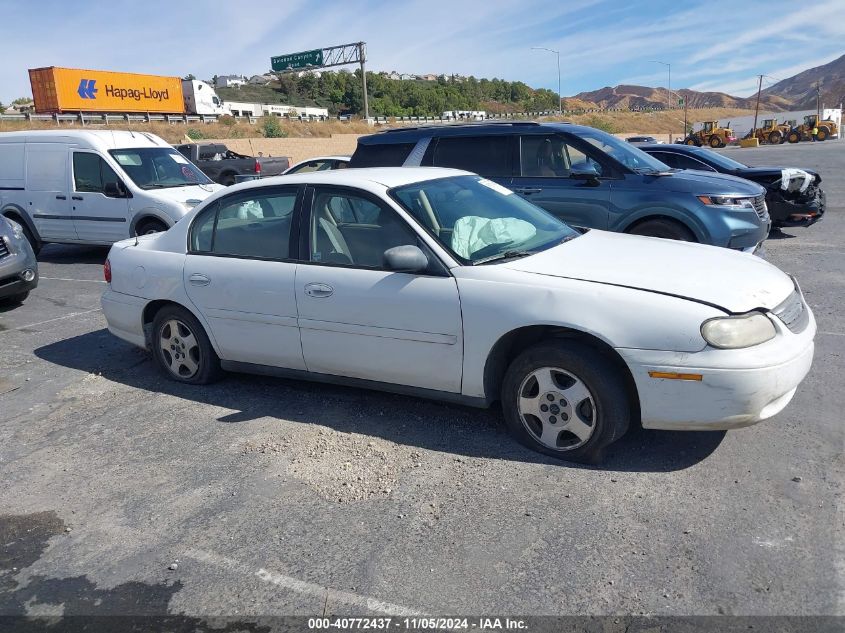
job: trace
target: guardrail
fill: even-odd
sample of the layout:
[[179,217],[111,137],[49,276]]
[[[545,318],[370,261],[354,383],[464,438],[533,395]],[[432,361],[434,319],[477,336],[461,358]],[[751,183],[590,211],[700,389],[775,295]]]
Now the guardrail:
[[[129,123],[165,122],[172,124],[207,124],[216,122],[220,117],[233,115],[176,115],[143,113],[107,114],[68,113],[64,114],[41,114],[24,113],[20,114],[0,114],[0,121],[53,122],[57,125],[78,123],[84,126],[89,124],[102,125]],[[376,126],[391,123],[437,123],[466,122],[476,120],[470,117],[461,118],[437,116],[401,116],[397,117],[375,116],[370,119]],[[490,113],[485,116],[486,120],[520,119],[556,116],[560,114],[557,110],[546,110],[504,113]],[[563,110],[562,115],[567,116],[587,114],[600,114],[616,112],[665,112],[668,108],[646,108],[638,109],[610,108],[608,109],[581,109]],[[274,114],[269,116],[274,116],[293,122],[313,122],[334,119],[342,121],[350,121],[354,118],[349,115],[326,116],[306,115]],[[255,124],[260,116],[232,116],[238,120]],[[711,106],[689,107],[688,110],[704,109]],[[683,108],[676,108],[671,111],[679,112]]]

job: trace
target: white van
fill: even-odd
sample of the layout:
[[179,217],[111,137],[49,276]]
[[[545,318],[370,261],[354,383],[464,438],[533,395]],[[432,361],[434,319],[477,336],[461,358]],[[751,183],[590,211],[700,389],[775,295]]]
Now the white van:
[[214,183],[163,139],[146,132],[65,130],[0,133],[0,213],[23,225],[27,236],[37,253],[43,243],[67,243],[105,245],[136,235],[166,230],[197,204],[223,186]]

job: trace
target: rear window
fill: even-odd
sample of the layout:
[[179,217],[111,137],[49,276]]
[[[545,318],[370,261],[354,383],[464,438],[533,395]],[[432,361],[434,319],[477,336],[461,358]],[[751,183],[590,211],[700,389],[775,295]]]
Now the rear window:
[[351,159],[349,166],[357,168],[372,167],[389,167],[402,166],[409,154],[415,146],[415,143],[393,143],[395,144],[358,145],[356,150]]
[[433,154],[433,166],[455,168],[470,171],[488,177],[507,177],[512,175],[511,153],[511,136],[483,136],[479,137],[455,137],[439,139]]

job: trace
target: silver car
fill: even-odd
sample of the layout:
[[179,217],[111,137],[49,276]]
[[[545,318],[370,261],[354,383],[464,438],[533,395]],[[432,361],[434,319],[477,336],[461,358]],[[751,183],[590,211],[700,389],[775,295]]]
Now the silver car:
[[38,283],[38,267],[35,255],[28,241],[25,236],[23,228],[17,223],[0,215],[0,305],[18,304],[23,302]]

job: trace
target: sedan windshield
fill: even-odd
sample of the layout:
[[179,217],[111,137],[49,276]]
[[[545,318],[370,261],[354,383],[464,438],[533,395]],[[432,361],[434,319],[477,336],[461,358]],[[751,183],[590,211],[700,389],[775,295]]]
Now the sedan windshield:
[[421,182],[392,189],[390,193],[433,237],[465,264],[478,264],[520,257],[544,250],[580,235],[569,226],[495,182],[475,176],[458,176]]
[[665,172],[670,171],[670,167],[636,147],[609,134],[593,128],[583,131],[579,131],[577,136],[585,140],[605,153],[611,156],[619,162],[636,172]]
[[212,185],[212,181],[182,155],[174,149],[162,148],[139,148],[111,150],[110,154],[134,183],[142,189],[168,188],[201,185]]

